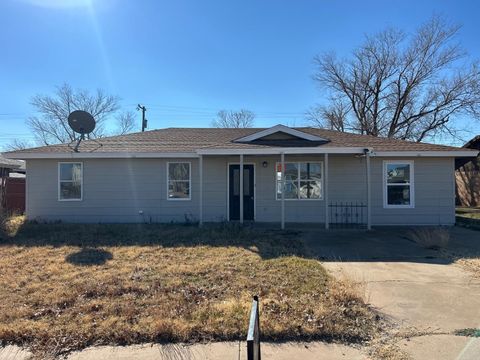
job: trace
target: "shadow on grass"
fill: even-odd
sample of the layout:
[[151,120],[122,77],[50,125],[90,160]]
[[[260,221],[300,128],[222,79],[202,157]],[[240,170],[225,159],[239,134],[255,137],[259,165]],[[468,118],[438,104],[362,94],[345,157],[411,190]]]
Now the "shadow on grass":
[[87,266],[98,265],[102,265],[113,258],[111,252],[100,249],[90,248],[83,248],[81,251],[75,252],[71,254],[66,257],[66,261],[72,264],[76,265]]
[[296,230],[283,231],[276,228],[227,223],[207,224],[200,228],[194,224],[77,224],[25,222],[8,232],[0,232],[0,246],[14,245],[27,247],[50,246],[74,246],[82,248],[99,248],[125,246],[156,246],[170,248],[205,246],[216,247],[241,247],[257,254],[265,260],[285,256],[297,256],[325,261],[351,261],[376,262],[380,261],[393,262],[397,261],[419,263],[449,264],[453,262],[455,257],[445,255],[445,253],[462,254],[461,258],[478,258],[480,253],[480,241],[476,241],[478,233],[457,227],[449,228],[452,238],[444,252],[424,248],[418,244],[409,240],[406,235],[412,228],[400,227],[377,228],[371,231],[334,230],[330,231],[300,227]]
[[200,228],[194,225],[170,224],[75,224],[26,222],[9,234],[0,232],[0,246],[12,245],[29,247],[48,246],[58,247],[63,246],[73,246],[84,248],[78,255],[80,259],[93,255],[92,250],[103,247],[134,246],[185,247],[205,246],[218,247],[241,247],[258,254],[264,259],[268,259],[283,256],[307,256],[304,244],[299,238],[300,231],[285,231],[269,229],[260,229],[248,226],[240,226],[236,224],[210,224]]

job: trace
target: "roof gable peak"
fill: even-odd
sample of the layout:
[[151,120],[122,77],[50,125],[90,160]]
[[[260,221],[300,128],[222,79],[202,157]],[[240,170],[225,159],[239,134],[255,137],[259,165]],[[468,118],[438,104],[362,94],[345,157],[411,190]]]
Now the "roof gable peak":
[[310,141],[321,141],[326,142],[330,140],[321,137],[298,130],[284,125],[279,124],[274,126],[234,140],[236,142],[249,142],[262,139],[267,138],[275,134],[285,134],[291,138]]

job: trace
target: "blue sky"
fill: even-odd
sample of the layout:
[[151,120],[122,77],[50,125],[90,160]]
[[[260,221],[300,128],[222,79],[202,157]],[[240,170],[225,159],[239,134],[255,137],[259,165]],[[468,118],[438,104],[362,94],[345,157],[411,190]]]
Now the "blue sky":
[[[458,38],[473,58],[480,58],[478,18],[480,3],[476,1],[414,0],[393,1],[379,0],[348,1],[322,0],[234,0],[230,1],[190,0],[1,0],[0,8],[0,148],[14,138],[32,139],[24,122],[33,110],[29,103],[31,96],[38,93],[52,93],[55,86],[67,82],[74,87],[90,89],[102,88],[121,97],[123,109],[134,110],[137,103],[146,104],[150,129],[174,126],[208,126],[218,110],[246,108],[257,113],[256,126],[266,126],[282,123],[289,125],[305,125],[304,113],[310,106],[322,101],[322,94],[311,78],[314,68],[312,58],[320,52],[334,50],[341,55],[346,55],[363,40],[364,35],[393,25],[410,32],[434,14],[446,15],[452,21],[463,25]],[[473,131],[480,131],[480,124],[474,124]]]

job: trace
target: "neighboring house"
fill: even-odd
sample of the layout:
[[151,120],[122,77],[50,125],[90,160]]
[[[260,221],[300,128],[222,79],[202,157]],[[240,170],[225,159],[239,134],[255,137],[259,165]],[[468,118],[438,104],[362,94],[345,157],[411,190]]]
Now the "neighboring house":
[[20,160],[15,160],[7,158],[5,158],[1,153],[0,156],[0,178],[8,177],[11,173],[14,177],[19,177],[20,175],[18,174],[25,174],[25,162]]
[[[475,158],[460,158],[456,160],[456,191],[457,205],[472,207],[480,207],[480,157],[478,156]],[[465,144],[463,147],[467,149],[480,150],[480,134]]]
[[293,128],[279,125],[266,129],[171,128],[99,139],[101,146],[91,141],[82,142],[77,153],[67,145],[54,145],[17,151],[6,154],[11,158],[27,160],[27,211],[28,219],[59,220],[70,222],[164,222],[192,220],[201,222],[238,221],[276,222],[283,226],[287,223],[321,223],[326,225],[358,218],[360,209],[367,225],[450,225],[455,223],[455,196],[454,163],[456,157],[475,157],[479,151],[445,146],[411,142],[311,128]]
[[18,212],[23,213],[25,210],[25,162],[23,161],[8,159],[0,154],[0,208],[5,209],[10,212]]

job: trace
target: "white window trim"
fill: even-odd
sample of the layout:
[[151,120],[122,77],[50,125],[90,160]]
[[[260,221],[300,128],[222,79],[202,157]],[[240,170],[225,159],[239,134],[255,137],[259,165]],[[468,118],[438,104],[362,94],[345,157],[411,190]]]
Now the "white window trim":
[[[383,185],[383,204],[385,209],[410,209],[415,208],[415,198],[414,175],[414,160],[383,160],[383,177],[382,181]],[[387,192],[388,186],[401,186],[406,184],[391,185],[387,185],[387,165],[409,164],[410,168],[410,184],[409,182],[410,190],[410,205],[392,205],[388,204],[388,194]]]
[[[83,201],[83,173],[84,171],[83,162],[75,161],[71,161],[69,162],[58,162],[58,175],[57,173],[58,192],[57,197],[58,195],[58,201],[66,202],[71,201]],[[79,199],[62,199],[60,195],[61,195],[61,191],[60,168],[62,164],[80,164],[81,166],[81,175],[80,184],[81,188],[80,197]],[[62,181],[65,182],[69,182],[67,181]]]
[[[315,198],[305,199],[299,198],[289,199],[285,198],[284,200],[287,201],[323,201],[324,199],[324,162],[322,161],[284,161],[285,165],[293,163],[298,164],[305,163],[316,164],[320,164],[321,166],[321,195],[319,199]],[[281,162],[277,162],[276,161],[274,170],[275,182],[275,200],[278,201],[282,201],[282,198],[278,199],[277,196],[277,182],[278,184],[277,175],[277,168],[280,163],[281,165]],[[300,169],[300,167],[297,168]]]
[[[173,161],[171,162],[167,162],[166,181],[166,197],[168,201],[191,201],[192,197],[192,183],[191,179],[192,173],[192,169],[191,162],[183,161]],[[189,166],[189,197],[187,198],[170,198],[169,195],[169,165],[171,164],[188,164]],[[174,181],[186,181],[184,180],[171,180]]]

